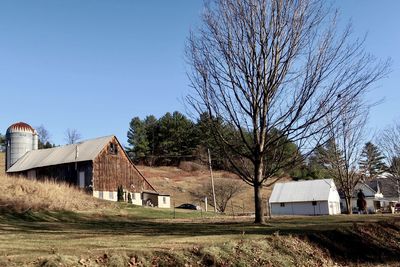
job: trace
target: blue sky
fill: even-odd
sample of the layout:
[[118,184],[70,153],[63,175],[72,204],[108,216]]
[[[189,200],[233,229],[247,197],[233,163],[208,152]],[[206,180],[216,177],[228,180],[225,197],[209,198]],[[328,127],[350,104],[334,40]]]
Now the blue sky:
[[[131,118],[135,116],[143,117],[150,114],[160,117],[166,112],[177,110],[185,112],[182,98],[189,92],[188,82],[185,72],[187,67],[184,60],[184,45],[190,29],[198,25],[202,7],[202,0],[146,1],[59,0],[15,1],[0,1],[0,89],[1,95],[0,132],[4,134],[9,125],[21,120],[35,126],[44,125],[50,133],[52,141],[57,144],[64,144],[64,133],[67,128],[76,128],[86,139],[115,133],[122,143],[126,143],[126,134]],[[384,102],[372,110],[369,126],[373,133],[400,117],[399,101],[400,97],[400,31],[399,0],[378,1],[370,0],[341,0],[333,3],[342,10],[342,21],[352,18],[356,36],[368,33],[365,49],[383,60],[390,56],[393,60],[392,71],[387,79],[380,81],[367,97],[371,100],[385,98]]]

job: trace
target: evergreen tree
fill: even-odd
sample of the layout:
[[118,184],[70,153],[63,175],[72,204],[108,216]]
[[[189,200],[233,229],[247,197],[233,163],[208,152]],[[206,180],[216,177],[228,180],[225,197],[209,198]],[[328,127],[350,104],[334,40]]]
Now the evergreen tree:
[[139,117],[134,117],[131,121],[129,130],[127,134],[128,142],[130,146],[127,150],[128,154],[134,162],[138,163],[144,161],[148,155],[150,150],[149,147],[149,143],[144,122],[141,121]]
[[5,147],[5,136],[0,133],[0,147]]
[[165,164],[177,164],[183,159],[192,157],[194,151],[197,146],[197,141],[195,127],[194,123],[185,117],[184,115],[177,111],[172,114],[168,112],[163,117],[159,119],[159,132],[158,136],[159,140],[159,152],[163,157],[161,161]]
[[384,162],[385,157],[382,155],[377,146],[370,142],[367,142],[364,146],[364,147],[361,154],[361,159],[359,163],[360,169],[361,172],[365,181],[374,179],[375,178],[384,172],[387,168],[386,164]]

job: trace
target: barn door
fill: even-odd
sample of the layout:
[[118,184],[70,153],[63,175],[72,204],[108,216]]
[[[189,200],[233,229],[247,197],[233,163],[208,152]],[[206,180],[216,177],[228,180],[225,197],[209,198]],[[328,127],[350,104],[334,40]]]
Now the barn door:
[[84,188],[85,186],[85,173],[86,172],[83,171],[79,172],[79,186],[80,188]]

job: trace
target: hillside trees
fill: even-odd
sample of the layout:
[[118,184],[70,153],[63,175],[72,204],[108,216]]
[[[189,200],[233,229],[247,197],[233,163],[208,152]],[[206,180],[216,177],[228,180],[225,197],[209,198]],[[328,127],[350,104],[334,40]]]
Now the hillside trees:
[[[384,76],[388,67],[387,63],[380,64],[363,51],[363,41],[351,40],[351,28],[347,26],[341,34],[336,28],[336,13],[332,14],[324,6],[324,1],[303,0],[295,1],[283,0],[222,0],[213,2],[205,8],[201,28],[196,32],[191,34],[187,44],[187,57],[190,68],[189,76],[193,90],[186,100],[199,114],[206,112],[212,117],[222,118],[225,123],[237,131],[228,139],[216,128],[212,128],[217,134],[219,143],[223,144],[226,157],[235,172],[245,181],[254,187],[255,223],[264,223],[264,207],[261,190],[266,181],[275,176],[278,171],[290,164],[303,159],[302,151],[309,151],[327,137],[327,126],[326,116],[336,113],[343,107],[336,101],[341,98],[351,103],[356,97],[361,97],[370,85]],[[295,143],[297,148],[291,156],[290,162],[284,158],[284,148],[289,141]],[[267,160],[267,152],[274,156],[272,161]],[[237,146],[237,141],[241,142],[242,146]]]
[[77,129],[69,128],[65,131],[65,140],[67,143],[68,144],[73,144],[77,143],[81,138],[82,140],[82,136]]
[[5,147],[5,136],[0,133],[0,147]]
[[51,144],[50,136],[51,138],[51,136],[49,132],[45,127],[44,125],[41,125],[36,127],[36,131],[38,135],[38,148],[40,149],[51,148],[55,146]]
[[158,120],[153,116],[148,116],[143,120],[137,117],[132,119],[128,133],[128,142],[130,145],[127,149],[128,153],[137,164],[139,162],[151,165],[178,165],[180,161],[188,158],[192,158],[198,143],[198,136],[196,132],[195,124],[185,116],[176,110],[172,114],[168,112]]
[[[229,201],[235,197],[239,194],[244,191],[244,185],[242,181],[229,178],[215,178],[214,181],[214,185],[216,201],[216,209],[220,212],[224,213],[228,205]],[[210,199],[209,203],[212,207],[214,205],[212,200],[213,198],[213,194],[212,187],[211,183],[207,183],[202,186],[198,188],[195,192],[191,194],[202,201],[206,196],[209,201]]]

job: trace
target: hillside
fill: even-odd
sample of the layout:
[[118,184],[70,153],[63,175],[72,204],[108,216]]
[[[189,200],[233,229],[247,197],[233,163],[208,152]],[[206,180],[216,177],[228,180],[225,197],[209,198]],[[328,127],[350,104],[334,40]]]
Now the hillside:
[[75,187],[63,183],[59,183],[52,181],[39,181],[5,175],[4,170],[4,153],[0,153],[0,193],[0,211],[7,212],[47,211],[66,210],[71,211],[96,210],[104,208],[115,208],[114,203],[93,198]]
[[[158,191],[170,194],[173,202],[177,206],[183,203],[193,203],[199,205],[204,208],[204,203],[199,200],[199,199],[192,194],[207,183],[211,183],[210,173],[205,166],[202,170],[186,170],[175,167],[156,167],[138,166],[138,168]],[[230,215],[233,211],[235,214],[242,213],[254,212],[253,197],[253,188],[248,185],[235,175],[231,173],[223,171],[215,171],[214,176],[217,180],[218,178],[233,179],[244,186],[243,192],[230,201],[226,212]],[[263,195],[266,200],[271,193],[272,187],[263,188]],[[210,205],[207,210],[211,210],[213,209]]]
[[[138,168],[155,188],[160,192],[170,194],[174,207],[184,203],[194,203],[204,208],[204,202],[201,201],[193,194],[206,183],[211,183],[209,170],[205,166],[199,167],[195,170],[191,170],[190,168],[164,167],[156,167],[140,166],[139,164]],[[254,212],[253,197],[253,188],[246,184],[235,175],[231,173],[222,171],[214,171],[214,177],[217,178],[234,179],[239,183],[243,185],[243,191],[229,203],[226,213],[231,214],[241,214],[250,212]],[[4,173],[4,166],[5,164],[4,153],[0,153],[0,173]],[[263,189],[263,194],[266,200],[269,195],[270,195],[272,188],[268,187]],[[208,210],[212,210],[212,206],[208,206]]]
[[[122,203],[116,203],[99,200],[89,196],[74,187],[49,181],[36,181],[0,174],[0,266],[360,266],[398,266],[398,254],[400,250],[400,217],[396,215],[370,215],[299,217],[286,217],[269,219],[266,225],[254,225],[251,217],[226,216],[194,211],[137,207]],[[205,181],[210,180],[207,170],[188,171],[169,167],[152,168],[140,166],[141,170],[160,191],[168,191],[174,196],[175,202],[192,202],[190,191],[195,189]],[[245,209],[251,209],[252,188],[248,188],[239,198],[245,205]],[[230,173],[216,171],[215,176],[243,182]]]

